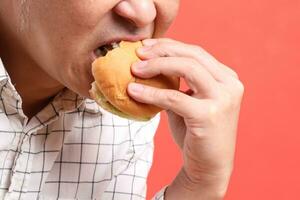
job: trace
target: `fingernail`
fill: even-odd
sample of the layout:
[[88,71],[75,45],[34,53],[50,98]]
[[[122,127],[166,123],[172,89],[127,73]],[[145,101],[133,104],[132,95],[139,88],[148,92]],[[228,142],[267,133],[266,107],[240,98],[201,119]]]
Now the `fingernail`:
[[157,39],[146,39],[144,40],[143,41],[143,45],[146,46],[152,46],[157,43]]
[[140,62],[136,62],[133,66],[134,70],[135,70],[139,71],[144,69],[147,64],[147,61],[138,61]]
[[143,86],[140,84],[134,83],[130,83],[129,86],[128,85],[130,91],[134,93],[139,93],[143,91]]
[[141,47],[137,49],[138,53],[144,53],[148,51],[153,47],[150,46],[145,46]]

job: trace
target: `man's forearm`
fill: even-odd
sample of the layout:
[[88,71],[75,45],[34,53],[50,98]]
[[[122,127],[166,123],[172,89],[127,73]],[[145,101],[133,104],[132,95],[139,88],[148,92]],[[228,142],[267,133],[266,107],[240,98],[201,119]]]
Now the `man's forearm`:
[[168,186],[166,190],[164,199],[167,200],[220,200],[224,198],[227,188],[227,183],[221,183],[214,182],[216,183],[203,182],[203,184],[196,184],[191,181],[186,175],[184,171],[185,170],[181,170],[173,182]]

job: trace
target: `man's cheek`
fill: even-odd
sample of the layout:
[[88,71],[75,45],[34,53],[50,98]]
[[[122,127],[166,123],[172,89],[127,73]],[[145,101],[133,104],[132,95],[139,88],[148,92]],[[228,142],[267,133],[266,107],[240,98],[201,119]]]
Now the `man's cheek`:
[[68,10],[69,22],[73,24],[76,28],[78,32],[91,31],[95,28],[101,19],[105,11],[105,7],[98,8],[94,6],[93,5],[90,0],[88,1],[78,1],[74,3],[70,6],[68,4],[66,10]]

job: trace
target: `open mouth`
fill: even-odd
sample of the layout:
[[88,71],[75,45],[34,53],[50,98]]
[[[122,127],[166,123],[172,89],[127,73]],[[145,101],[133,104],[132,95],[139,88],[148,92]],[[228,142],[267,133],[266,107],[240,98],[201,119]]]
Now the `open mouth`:
[[105,56],[108,52],[114,49],[119,47],[120,41],[118,42],[114,42],[110,44],[106,44],[102,46],[101,46],[94,51],[94,53],[96,57],[97,58]]

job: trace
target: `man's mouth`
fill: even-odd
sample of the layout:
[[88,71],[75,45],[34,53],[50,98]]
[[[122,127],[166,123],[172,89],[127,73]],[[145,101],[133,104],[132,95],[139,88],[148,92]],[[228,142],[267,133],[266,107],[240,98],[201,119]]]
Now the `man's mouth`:
[[108,52],[114,49],[119,47],[120,40],[119,42],[115,42],[108,44],[103,45],[94,50],[94,53],[96,57],[97,58],[105,56]]

